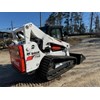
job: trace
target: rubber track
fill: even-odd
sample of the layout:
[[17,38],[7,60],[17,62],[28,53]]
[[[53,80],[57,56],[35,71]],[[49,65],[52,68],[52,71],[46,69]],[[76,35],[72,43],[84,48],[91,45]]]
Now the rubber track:
[[[38,70],[37,71],[37,76],[38,74],[40,78],[45,81],[54,79],[58,77],[62,74],[70,69],[75,66],[76,62],[76,59],[73,57],[61,57],[49,56],[45,56],[42,60],[40,64],[40,66]],[[71,65],[70,64],[68,68],[67,64],[65,67],[62,67],[62,66],[56,69],[53,69],[51,72],[49,68],[53,66],[51,65],[50,67],[50,64],[53,64],[54,61],[54,64],[56,60],[58,62],[63,61],[67,61],[65,62],[69,61],[74,63]]]

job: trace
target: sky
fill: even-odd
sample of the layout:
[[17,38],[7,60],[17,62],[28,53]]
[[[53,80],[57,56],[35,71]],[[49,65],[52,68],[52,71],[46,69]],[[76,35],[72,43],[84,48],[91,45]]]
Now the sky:
[[[0,30],[4,30],[4,29],[12,27],[11,26],[11,20],[13,22],[13,26],[15,27],[19,27],[23,25],[24,24],[31,22],[35,24],[35,25],[39,27],[40,25],[40,16],[39,18],[40,12],[0,12]],[[45,23],[45,21],[51,13],[49,12],[43,12],[41,13],[42,17],[42,25],[46,24]]]
[[[13,26],[15,27],[19,27],[23,25],[24,24],[31,22],[35,24],[35,25],[39,27],[40,25],[40,19],[39,15],[40,17],[40,12],[0,12],[0,31],[2,31],[8,28],[11,28],[11,20],[13,22]],[[43,12],[41,13],[42,17],[42,27],[45,23],[45,22],[51,13],[52,12]],[[83,15],[85,24],[88,26],[89,24],[89,19],[90,21],[89,17],[89,13],[84,13]]]

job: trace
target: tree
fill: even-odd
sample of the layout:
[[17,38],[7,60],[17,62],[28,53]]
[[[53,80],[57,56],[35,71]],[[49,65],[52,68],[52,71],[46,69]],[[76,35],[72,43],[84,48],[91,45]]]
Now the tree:
[[90,14],[90,33],[93,32],[92,25],[93,27],[93,25],[94,13],[92,11]]
[[[64,13],[65,22],[65,26],[66,32],[71,34],[77,32],[75,33],[79,33],[82,31],[79,29],[82,29],[83,24],[84,26],[82,19],[83,19],[82,14],[81,12],[68,12]],[[82,28],[80,28],[80,27],[81,27]]]
[[98,14],[95,18],[95,32],[98,32],[99,28],[99,18]]
[[55,25],[56,13],[54,12],[52,13],[51,13],[49,17],[46,21],[46,23],[50,24],[51,25]]
[[55,17],[56,25],[61,25],[62,24],[63,14],[62,12],[58,12],[57,14],[56,12],[56,19]]
[[47,23],[51,25],[62,25],[62,21],[64,21],[64,25],[63,23],[64,27],[64,31],[68,32],[67,33],[67,34],[71,34],[75,33],[75,32],[79,34],[83,32],[85,32],[85,25],[83,21],[83,13],[81,12],[53,12],[53,14],[52,12],[47,20]]
[[84,23],[83,22],[80,26],[79,31],[80,34],[83,33],[87,32],[86,31]]
[[53,12],[53,14],[52,12],[46,22],[51,25],[61,25],[62,24],[63,14],[62,12]]
[[65,31],[68,33],[70,33],[70,27],[71,29],[70,24],[70,12],[65,12],[67,13],[63,13],[64,19],[65,17],[65,23],[64,21],[65,25]]

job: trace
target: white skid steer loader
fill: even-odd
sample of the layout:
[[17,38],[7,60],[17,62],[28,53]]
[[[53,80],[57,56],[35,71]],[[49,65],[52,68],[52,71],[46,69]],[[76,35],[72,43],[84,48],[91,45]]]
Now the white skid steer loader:
[[33,72],[38,73],[41,78],[42,79],[47,80],[51,80],[59,76],[73,67],[77,64],[80,64],[85,58],[82,54],[78,54],[72,53],[69,52],[70,48],[70,45],[67,43],[60,40],[58,40],[46,34],[34,25],[31,23],[27,23],[29,24],[25,24],[23,27],[13,30],[13,42],[9,47],[10,56],[12,65],[20,72],[23,73],[29,73]]

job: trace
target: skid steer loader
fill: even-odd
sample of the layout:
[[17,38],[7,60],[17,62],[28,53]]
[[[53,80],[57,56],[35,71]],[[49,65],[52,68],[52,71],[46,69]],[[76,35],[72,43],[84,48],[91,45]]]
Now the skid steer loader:
[[70,53],[70,45],[67,43],[60,40],[58,40],[46,34],[33,24],[31,23],[29,23],[17,29],[13,30],[13,43],[9,46],[9,50],[10,54],[11,62],[14,68],[15,68],[21,73],[29,73],[33,72],[38,74],[41,78],[41,79],[46,80],[51,80],[59,76],[73,67],[77,64],[79,64],[86,58],[81,54]]

